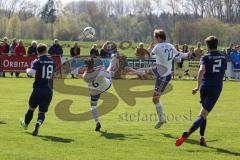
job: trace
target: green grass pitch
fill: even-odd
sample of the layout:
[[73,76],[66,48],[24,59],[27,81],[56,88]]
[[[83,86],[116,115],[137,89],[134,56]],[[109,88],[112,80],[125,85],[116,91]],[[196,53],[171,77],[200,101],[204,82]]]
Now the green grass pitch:
[[[33,79],[21,78],[17,79],[5,78],[0,78],[0,112],[0,160],[95,160],[120,160],[122,159],[131,160],[207,160],[211,159],[218,160],[235,160],[240,159],[240,146],[239,109],[240,103],[239,98],[240,92],[239,83],[235,82],[224,82],[224,88],[221,97],[212,112],[209,116],[206,133],[206,138],[208,142],[208,148],[198,146],[199,134],[199,130],[191,136],[189,141],[179,148],[175,148],[175,141],[178,136],[191,125],[198,113],[200,108],[199,101],[199,95],[191,96],[191,89],[195,86],[196,82],[190,81],[172,81],[171,83],[174,87],[173,91],[162,97],[165,112],[168,117],[168,123],[158,130],[154,129],[154,120],[143,117],[155,113],[155,108],[152,103],[150,98],[138,98],[136,106],[131,107],[119,99],[119,104],[117,108],[106,115],[100,117],[102,124],[102,132],[97,134],[94,130],[95,124],[94,120],[82,122],[68,122],[58,119],[55,114],[54,109],[57,103],[63,99],[74,99],[70,112],[79,113],[89,110],[89,98],[80,96],[66,95],[55,92],[54,97],[45,120],[38,137],[34,137],[29,134],[33,129],[37,114],[36,113],[28,131],[24,131],[19,124],[19,118],[22,118],[28,106],[28,99],[31,92]],[[65,83],[73,85],[84,85],[83,80],[72,80],[68,79]],[[143,86],[141,87],[135,87],[134,90],[150,90],[154,86]],[[111,87],[110,92],[117,95],[115,90]],[[139,113],[140,117],[136,118]]]

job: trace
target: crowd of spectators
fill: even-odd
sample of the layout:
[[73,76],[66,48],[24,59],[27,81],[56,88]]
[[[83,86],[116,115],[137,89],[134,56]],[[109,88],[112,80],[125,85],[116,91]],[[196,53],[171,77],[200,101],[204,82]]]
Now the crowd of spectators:
[[[12,39],[11,44],[6,36],[0,42],[0,55],[11,56],[26,56],[30,57],[33,56],[37,56],[37,41],[32,41],[30,47],[26,48],[22,40],[17,40],[16,38]],[[114,54],[118,53],[117,46],[107,40],[102,46],[98,46],[97,44],[93,44],[89,52],[89,56],[95,58],[111,58]],[[240,70],[240,46],[235,46],[231,43],[230,46],[226,49],[221,50],[222,54],[226,55],[229,61],[231,61],[234,69]],[[199,41],[196,48],[190,47],[186,44],[182,45],[181,49],[179,44],[175,44],[175,48],[180,52],[186,53],[190,51],[192,53],[188,60],[199,61],[204,54],[204,49]],[[148,48],[144,48],[144,43],[141,42],[135,50],[135,55],[137,60],[143,60],[150,59],[155,57],[152,52],[152,50],[156,45],[153,41]],[[59,44],[59,40],[55,39],[52,44],[49,48],[48,53],[53,56],[63,56],[63,47]],[[77,58],[81,56],[81,49],[80,45],[76,42],[74,42],[73,46],[67,45],[70,49],[70,57]],[[184,61],[182,61],[177,63],[177,68],[183,68]],[[0,74],[5,78],[5,73]],[[20,73],[15,73],[18,78]],[[13,73],[10,74],[13,76]]]
[[[30,57],[33,56],[37,56],[37,41],[32,41],[30,46],[27,48],[22,40],[18,40],[15,38],[13,38],[11,43],[9,43],[9,41],[7,37],[4,37],[3,40],[0,41],[0,55],[5,56],[16,56],[21,57],[26,56]],[[49,49],[49,54],[55,56],[62,56],[63,54],[63,50],[61,45],[59,45],[59,43],[57,39],[56,40],[55,38],[54,43]],[[19,77],[20,73],[18,72],[15,73],[16,77]],[[5,73],[3,71],[0,76],[5,77]],[[9,75],[13,76],[13,72]],[[80,50],[79,53],[80,55]]]
[[117,47],[116,44],[112,43],[111,43],[108,41],[106,41],[102,46],[99,52],[98,46],[97,44],[93,44],[93,45],[90,51],[89,56],[93,58],[111,58],[112,56],[113,55],[117,53],[118,53]]

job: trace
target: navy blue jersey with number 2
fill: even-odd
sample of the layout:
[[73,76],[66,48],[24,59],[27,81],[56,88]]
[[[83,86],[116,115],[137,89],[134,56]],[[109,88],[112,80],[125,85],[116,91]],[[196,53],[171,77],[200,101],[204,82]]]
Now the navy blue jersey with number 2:
[[200,63],[205,65],[205,71],[206,69],[202,82],[201,86],[210,87],[215,87],[220,89],[222,88],[223,78],[225,73],[226,67],[227,69],[227,64],[225,56],[221,54],[217,51],[212,51],[214,52],[210,52],[206,55],[201,58]]
[[53,74],[55,69],[55,65],[53,60],[45,55],[41,56],[37,59],[32,62],[32,69],[36,70],[35,79],[35,81],[33,85],[33,88],[47,88],[52,89],[53,87]]

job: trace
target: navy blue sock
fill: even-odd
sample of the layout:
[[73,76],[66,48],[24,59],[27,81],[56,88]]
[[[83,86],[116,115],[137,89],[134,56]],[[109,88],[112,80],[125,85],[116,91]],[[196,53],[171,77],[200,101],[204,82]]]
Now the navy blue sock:
[[204,121],[204,117],[200,116],[199,116],[192,125],[190,129],[189,130],[189,134],[191,134],[197,130],[202,124]]
[[206,127],[207,119],[205,119],[200,127],[200,133],[201,137],[204,137]]
[[38,122],[41,126],[42,125],[45,119],[45,113],[39,113],[38,115],[37,124]]
[[25,115],[25,120],[24,121],[26,125],[30,125],[29,124],[31,121],[32,120],[34,111],[30,110],[29,109]]

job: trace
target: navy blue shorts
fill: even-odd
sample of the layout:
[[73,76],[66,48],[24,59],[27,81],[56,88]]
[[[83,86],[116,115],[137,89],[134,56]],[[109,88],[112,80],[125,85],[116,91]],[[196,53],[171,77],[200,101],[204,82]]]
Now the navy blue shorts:
[[202,86],[200,89],[200,95],[202,107],[208,111],[208,112],[212,112],[211,111],[215,105],[221,93],[221,89],[215,88],[217,87],[212,87]]
[[164,92],[167,86],[171,80],[172,78],[172,74],[170,74],[167,76],[162,77],[159,72],[157,67],[153,67],[152,70],[156,77],[155,90],[155,92],[159,94],[160,95],[162,95]]
[[51,89],[45,88],[34,88],[29,100],[29,105],[30,107],[35,109],[36,108],[39,106],[39,111],[42,112],[47,112],[48,110],[48,108],[51,102],[53,93]]

